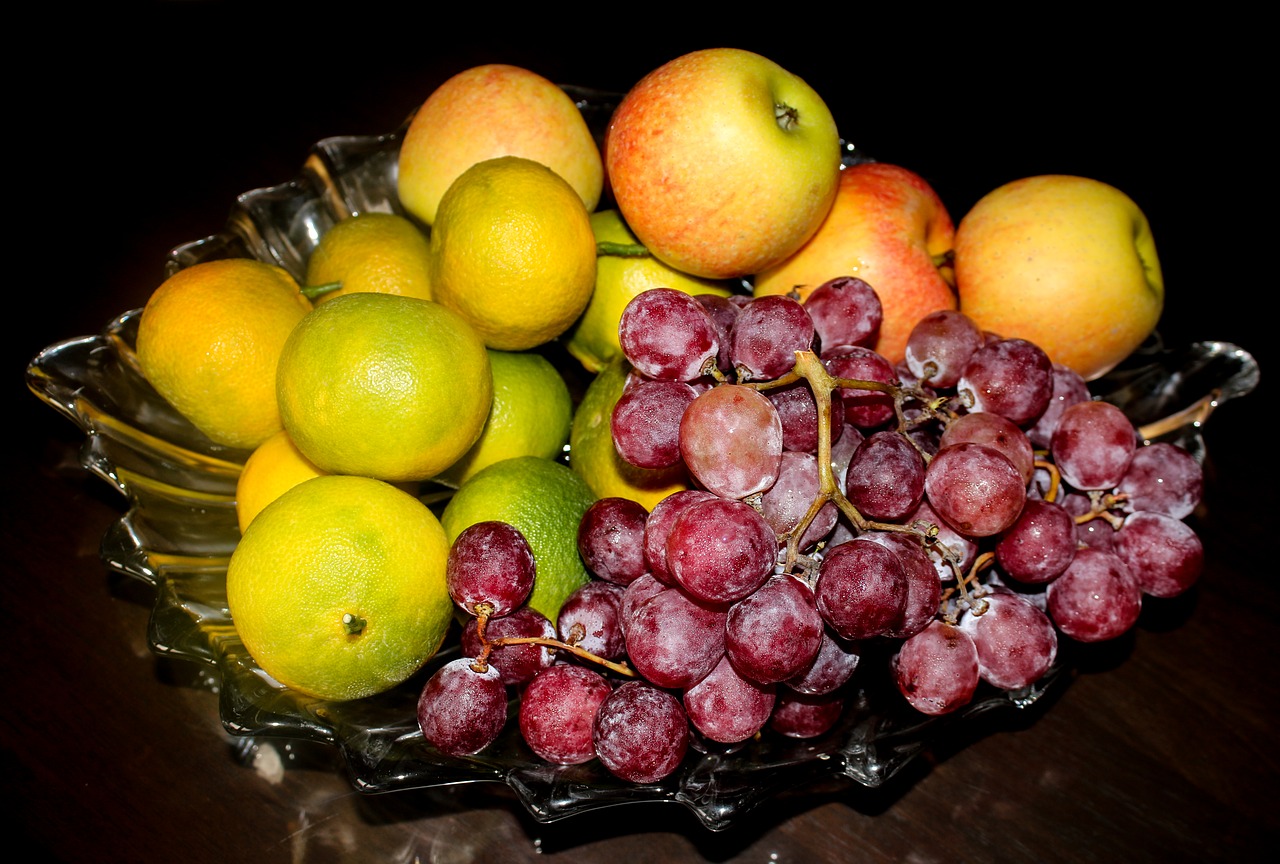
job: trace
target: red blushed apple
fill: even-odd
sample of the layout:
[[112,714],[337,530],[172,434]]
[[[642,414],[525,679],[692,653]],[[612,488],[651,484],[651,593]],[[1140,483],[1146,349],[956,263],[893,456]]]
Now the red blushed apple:
[[806,82],[769,59],[743,49],[715,48],[688,53],[653,70],[632,87],[615,111],[605,138],[605,171],[617,206],[630,229],[655,257],[678,270],[706,278],[739,278],[772,266],[792,254],[817,230],[833,201],[840,171],[840,142],[835,122],[826,104]]
[[398,194],[405,209],[427,225],[433,224],[440,200],[455,178],[478,162],[509,155],[531,159],[549,167],[573,187],[590,213],[597,207],[603,188],[603,164],[600,150],[575,102],[560,86],[525,68],[504,64],[485,64],[458,73],[438,87],[416,111],[406,131],[398,158]]
[[988,193],[960,220],[955,239],[955,269],[961,309],[985,330],[1034,342],[1053,359],[1091,380],[1107,372],[1139,346],[1153,331],[1162,312],[1164,296],[1162,273],[1148,221],[1136,203],[1123,192],[1101,181],[1070,175],[1043,175],[1014,180]]
[[821,227],[799,251],[778,265],[755,275],[754,295],[781,294],[796,290],[802,300],[817,286],[832,278],[854,275],[871,285],[881,299],[884,319],[875,349],[893,364],[903,360],[907,338],[917,322],[930,312],[958,307],[949,262],[955,227],[940,197],[923,178],[908,169],[888,163],[870,162],[851,166],[842,171],[836,200]]

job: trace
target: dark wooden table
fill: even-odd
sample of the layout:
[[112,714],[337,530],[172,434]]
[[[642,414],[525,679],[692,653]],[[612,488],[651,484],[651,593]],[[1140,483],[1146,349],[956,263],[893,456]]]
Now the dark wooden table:
[[[491,861],[635,862],[1258,861],[1280,832],[1277,789],[1274,486],[1267,461],[1274,429],[1267,407],[1275,314],[1267,240],[1274,183],[1261,161],[1261,131],[1233,107],[1262,99],[1260,77],[1245,67],[1202,65],[1189,46],[1217,37],[1211,24],[1154,45],[1145,35],[1063,25],[1005,40],[875,16],[825,25],[741,34],[666,33],[657,22],[615,21],[606,40],[603,21],[529,23],[527,34],[488,31],[468,40],[436,18],[407,25],[365,3],[351,26],[334,26],[315,11],[263,20],[235,3],[167,3],[88,24],[68,42],[55,19],[38,29],[41,84],[14,74],[17,118],[8,125],[6,410],[10,467],[4,472],[2,740],[5,841],[30,860],[174,862]],[[151,600],[146,587],[109,576],[98,558],[99,541],[125,503],[75,461],[82,436],[22,386],[21,371],[39,349],[63,338],[93,333],[118,312],[141,305],[158,282],[168,248],[218,230],[235,193],[292,178],[315,139],[390,130],[446,76],[483,61],[513,61],[560,81],[621,89],[670,56],[715,43],[754,48],[804,76],[828,99],[844,135],[881,159],[909,166],[932,181],[957,219],[985,190],[1022,175],[1057,172],[1088,174],[1125,189],[1150,216],[1168,281],[1166,339],[1225,339],[1250,349],[1263,365],[1263,383],[1249,398],[1222,406],[1204,430],[1209,452],[1205,501],[1192,520],[1205,542],[1207,564],[1199,587],[1182,599],[1149,606],[1133,635],[1089,653],[1069,686],[1025,716],[1004,717],[940,745],[878,790],[847,786],[785,796],[726,832],[710,833],[679,806],[637,806],[541,825],[503,790],[479,787],[369,797],[352,791],[331,753],[246,751],[218,722],[216,695],[195,684],[192,669],[153,657],[144,638]],[[537,26],[561,34],[535,40]]]

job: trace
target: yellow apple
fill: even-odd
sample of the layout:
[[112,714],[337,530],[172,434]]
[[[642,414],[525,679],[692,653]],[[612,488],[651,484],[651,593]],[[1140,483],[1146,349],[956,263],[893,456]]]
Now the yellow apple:
[[917,173],[893,164],[870,162],[851,166],[842,171],[836,199],[823,224],[805,245],[781,264],[757,274],[752,288],[756,296],[796,291],[802,300],[817,286],[835,277],[854,276],[868,283],[880,297],[884,319],[874,349],[894,364],[904,359],[907,338],[917,322],[932,311],[957,308],[949,260],[954,234],[954,223],[936,191]]
[[590,213],[598,205],[603,187],[603,162],[600,149],[575,102],[556,84],[532,71],[507,64],[483,64],[458,73],[436,88],[415,112],[404,135],[398,159],[398,192],[403,208],[429,226],[433,223],[439,201],[456,177],[478,162],[503,156],[518,156],[542,163],[564,178],[577,193]]
[[1089,381],[1107,372],[1139,346],[1154,330],[1164,306],[1163,279],[1149,222],[1135,202],[1117,188],[1093,179],[1067,175],[1039,175],[1010,182],[986,194],[961,218],[955,237],[955,268],[960,310],[970,316],[982,329],[1035,342],[1056,362],[1069,367]]
[[731,48],[711,48],[685,54],[648,73],[627,92],[611,119],[604,144],[607,178],[621,214],[639,240],[659,259],[678,270],[709,279],[737,278],[760,271],[788,257],[816,231],[835,198],[841,158],[838,130],[827,104],[803,79],[757,53]]

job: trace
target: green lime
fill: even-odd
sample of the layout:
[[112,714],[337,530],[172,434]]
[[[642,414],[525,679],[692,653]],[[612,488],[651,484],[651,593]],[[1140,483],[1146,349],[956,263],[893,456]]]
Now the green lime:
[[580,519],[596,497],[580,476],[561,463],[535,456],[523,456],[497,462],[478,472],[459,487],[443,510],[441,521],[450,544],[470,525],[491,520],[507,522],[522,532],[534,554],[536,569],[535,584],[527,604],[555,623],[561,606],[571,593],[591,578],[578,552],[577,536]]
[[568,385],[546,356],[532,352],[508,352],[488,349],[493,385],[492,409],[479,439],[461,459],[435,479],[454,488],[489,465],[505,459],[529,455],[552,459],[560,456],[567,441],[574,409]]

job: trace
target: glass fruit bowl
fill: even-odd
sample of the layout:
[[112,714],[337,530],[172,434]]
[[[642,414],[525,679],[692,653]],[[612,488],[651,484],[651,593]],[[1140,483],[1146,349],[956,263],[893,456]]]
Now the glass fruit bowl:
[[[65,340],[40,351],[26,369],[27,384],[35,395],[76,424],[85,434],[79,462],[122,494],[128,509],[103,538],[100,554],[107,569],[145,582],[155,590],[147,638],[156,655],[197,663],[201,682],[218,692],[221,723],[249,749],[256,740],[317,743],[338,750],[354,788],[369,793],[481,783],[505,784],[537,820],[547,822],[607,806],[636,802],[674,802],[689,808],[709,830],[723,830],[764,801],[789,791],[849,781],[871,788],[881,785],[928,747],[973,725],[980,714],[1033,711],[1044,694],[1067,683],[1071,670],[1070,645],[1064,646],[1050,675],[1022,692],[985,689],[964,709],[938,718],[918,714],[900,698],[888,677],[887,657],[865,656],[840,724],[818,739],[794,740],[766,732],[738,747],[695,747],[678,770],[658,784],[636,785],[615,779],[597,761],[568,767],[545,764],[524,743],[513,720],[496,742],[475,758],[446,758],[424,742],[414,716],[418,693],[432,670],[458,655],[456,632],[421,673],[391,692],[343,704],[316,700],[278,686],[251,659],[227,614],[225,571],[239,537],[234,498],[237,477],[250,452],[215,445],[167,404],[141,376],[133,349],[141,310],[133,309],[110,321],[101,334]],[[325,230],[348,214],[376,211],[402,213],[396,194],[396,161],[404,126],[387,135],[327,138],[315,144],[298,177],[280,185],[240,194],[222,231],[170,251],[168,273],[210,259],[248,256],[280,265],[302,280],[308,256]],[[1203,459],[1200,426],[1217,404],[1252,391],[1259,374],[1254,358],[1238,346],[1212,341],[1169,350],[1155,336],[1123,365],[1092,385],[1095,395],[1123,407],[1149,440],[1173,440]],[[597,135],[602,134],[616,95],[567,86]],[[847,163],[865,158],[848,146]]]

